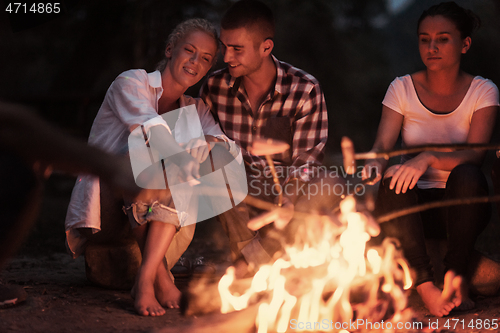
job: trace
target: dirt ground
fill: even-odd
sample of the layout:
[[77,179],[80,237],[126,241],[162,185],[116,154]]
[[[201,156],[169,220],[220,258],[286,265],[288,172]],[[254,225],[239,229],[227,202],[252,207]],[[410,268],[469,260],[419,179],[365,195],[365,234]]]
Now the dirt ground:
[[[189,319],[183,317],[178,310],[169,310],[163,317],[142,317],[135,314],[133,303],[128,291],[104,289],[91,284],[86,278],[83,257],[74,260],[65,252],[63,223],[66,209],[74,179],[68,177],[56,176],[47,183],[43,205],[39,220],[32,233],[18,253],[0,273],[0,283],[23,286],[28,295],[27,301],[19,306],[0,310],[0,332],[158,332],[167,328],[171,332],[193,332],[185,326]],[[486,320],[500,319],[500,296],[477,298],[475,309],[464,313],[455,313],[436,322],[436,318],[430,316],[416,295],[412,294],[409,299],[409,304],[415,314],[415,321],[423,323],[426,327],[430,322],[437,332],[500,332],[500,329],[486,329],[477,324]],[[222,274],[230,262],[225,237],[220,236],[222,232],[219,226],[214,222],[198,223],[195,239],[185,255],[189,258],[203,255],[217,264],[218,273]],[[178,284],[181,290],[185,290],[189,281],[179,279]],[[412,332],[418,330],[403,330],[400,332]],[[447,320],[451,327],[445,328]],[[235,328],[231,332],[240,332]]]

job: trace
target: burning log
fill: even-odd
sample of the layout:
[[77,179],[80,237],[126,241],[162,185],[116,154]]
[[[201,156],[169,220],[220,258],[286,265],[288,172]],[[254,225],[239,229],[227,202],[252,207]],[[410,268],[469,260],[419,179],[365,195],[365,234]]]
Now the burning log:
[[[234,268],[230,267],[217,286],[208,282],[194,286],[188,295],[184,310],[185,315],[210,314],[197,319],[191,318],[184,326],[160,331],[166,333],[180,331],[199,332],[287,332],[291,330],[290,323],[293,318],[298,322],[346,322],[354,319],[370,322],[400,322],[411,321],[411,309],[406,309],[406,291],[412,286],[409,269],[396,244],[387,238],[380,248],[366,249],[366,242],[379,231],[378,223],[406,214],[443,205],[484,202],[491,199],[500,200],[500,196],[491,198],[471,198],[424,205],[393,213],[376,221],[368,215],[357,212],[354,199],[351,195],[341,202],[338,219],[334,216],[327,217],[298,212],[308,226],[307,230],[298,229],[296,234],[300,234],[293,244],[286,244],[284,254],[271,265],[263,265],[252,279],[235,279]],[[354,160],[361,158],[387,157],[387,153],[372,155],[355,154],[352,142],[343,139],[344,166],[348,172],[355,168]],[[273,211],[277,206],[247,196],[246,202]],[[465,149],[478,149],[486,145],[468,145]],[[437,147],[424,147],[431,150]]]
[[[183,293],[181,303],[181,311],[183,315],[190,316],[196,316],[216,313],[220,313],[221,305],[221,298],[218,287],[218,281],[214,283],[210,280],[206,279],[200,279],[191,284],[188,291]],[[231,292],[239,294],[243,294],[251,285],[251,278],[244,279],[236,279],[231,287]]]
[[393,243],[385,241],[382,248],[366,250],[366,243],[373,232],[372,227],[373,222],[367,216],[356,211],[354,198],[348,197],[341,204],[341,212],[339,220],[335,223],[326,220],[319,230],[322,237],[306,237],[297,243],[286,245],[284,254],[272,264],[262,266],[252,279],[249,287],[244,291],[234,291],[235,284],[239,283],[234,277],[234,268],[230,267],[219,283],[218,289],[221,299],[221,313],[228,313],[258,305],[256,324],[259,332],[285,332],[289,330],[290,321],[294,319],[299,322],[348,322],[354,318],[373,321],[386,320],[394,322],[407,317],[403,313],[406,307],[406,295],[402,288],[407,289],[412,285],[407,266]]
[[175,325],[175,327],[162,329],[153,331],[155,333],[176,333],[180,332],[199,333],[211,333],[215,332],[220,333],[232,333],[236,332],[241,333],[255,333],[255,319],[257,315],[258,308],[257,304],[246,308],[240,311],[236,311],[226,314],[217,313],[209,316],[203,316],[198,318],[190,317],[186,323],[179,325]]
[[[216,313],[220,312],[222,305],[219,290],[219,283],[213,283],[208,280],[199,280],[190,286],[189,290],[183,294],[183,298],[181,302],[181,311],[184,316],[198,316]],[[326,276],[328,268],[326,264],[314,267],[297,268],[293,266],[282,270],[281,274],[285,277],[286,281],[285,287],[288,292],[295,297],[299,297],[310,292],[313,287],[310,279],[304,278],[310,276]],[[244,279],[234,279],[228,289],[229,292],[234,295],[243,295],[251,286],[252,282],[252,278],[246,278]],[[258,304],[265,298],[263,295],[256,295],[253,299],[249,299],[249,304],[253,305]],[[336,288],[337,284],[331,284],[325,291],[325,295],[331,294]]]

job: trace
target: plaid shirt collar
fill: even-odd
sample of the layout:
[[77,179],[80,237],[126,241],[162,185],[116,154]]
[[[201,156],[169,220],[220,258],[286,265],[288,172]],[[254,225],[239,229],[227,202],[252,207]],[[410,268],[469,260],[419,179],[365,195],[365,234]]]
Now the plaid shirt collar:
[[[277,70],[277,76],[275,85],[274,89],[274,93],[281,94],[286,94],[289,90],[287,86],[283,84],[283,80],[286,74],[284,69],[281,64],[275,56],[271,55]],[[226,83],[231,89],[232,95],[236,95],[240,87],[241,83],[242,77],[235,78],[230,75],[226,75]]]
[[[321,165],[328,131],[327,112],[324,97],[318,82],[312,75],[279,60],[272,56],[276,69],[276,78],[275,83],[262,103],[258,113],[254,114],[249,104],[248,98],[242,83],[242,78],[233,78],[226,67],[209,76],[208,80],[199,93],[210,107],[217,118],[226,134],[243,149],[246,166],[254,165],[259,169],[265,169],[267,163],[264,157],[250,154],[246,150],[255,137],[257,128],[264,129],[268,132],[273,130],[272,126],[285,126],[287,117],[289,121],[290,129],[280,128],[276,140],[282,140],[290,144],[290,151],[272,157],[276,166],[285,166],[288,170],[285,182],[296,176],[305,181],[309,180],[309,171],[303,172],[301,170],[312,170],[313,166]],[[268,128],[260,125],[260,121],[273,119],[275,124]],[[290,130],[290,137],[285,137]]]

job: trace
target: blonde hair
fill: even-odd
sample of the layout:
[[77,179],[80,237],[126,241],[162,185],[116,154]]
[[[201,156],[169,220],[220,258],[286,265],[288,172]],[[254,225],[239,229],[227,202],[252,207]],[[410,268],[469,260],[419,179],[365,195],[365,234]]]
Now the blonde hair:
[[[196,18],[192,18],[194,19],[189,19],[178,24],[170,34],[167,39],[166,45],[174,49],[180,41],[190,33],[196,31],[200,31],[204,32],[213,37],[216,45],[216,53],[213,59],[213,63],[215,63],[217,59],[217,54],[219,50],[219,40],[218,33],[216,29],[213,24],[208,21],[204,19]],[[168,61],[166,57],[157,64],[156,69],[162,72],[165,68]]]

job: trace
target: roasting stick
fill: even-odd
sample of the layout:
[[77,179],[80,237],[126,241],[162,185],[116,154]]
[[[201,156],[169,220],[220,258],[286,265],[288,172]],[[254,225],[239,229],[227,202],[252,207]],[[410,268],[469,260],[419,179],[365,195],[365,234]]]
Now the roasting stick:
[[467,204],[486,203],[491,202],[495,202],[500,201],[500,195],[493,196],[471,197],[468,198],[454,199],[433,202],[423,204],[392,212],[381,216],[375,220],[380,224],[397,218],[403,216],[435,208],[446,207]]
[[[354,147],[352,142],[348,137],[343,137],[341,143],[344,168],[348,174],[354,174],[356,166],[355,161],[361,159],[383,158],[388,159],[394,156],[425,151],[443,151],[473,149],[480,149],[485,150],[500,149],[500,144],[457,144],[443,145],[421,146],[384,152],[375,153],[371,152],[361,153],[355,153]],[[495,202],[500,201],[500,195],[493,196],[475,197],[448,200],[428,203],[396,211],[380,216],[375,220],[380,224],[392,220],[399,217],[434,208],[447,207],[456,205]],[[257,155],[269,155],[282,152],[284,147],[288,150],[288,145],[277,141],[260,139],[252,147],[253,153]],[[277,209],[277,205],[249,196],[244,199],[245,203],[264,210],[272,211]],[[310,217],[332,220],[332,218],[325,215],[320,216],[302,212],[295,212],[295,217],[305,219]],[[256,230],[266,224],[253,223],[255,224],[249,224],[249,228]],[[270,168],[276,185],[277,178],[274,168]],[[360,183],[365,184],[371,181],[375,176],[373,173],[370,178],[363,181]],[[340,208],[336,207],[331,211],[336,214]],[[281,147],[281,151],[277,145],[287,145]],[[275,215],[278,216],[278,211]]]
[[283,202],[283,192],[282,187],[279,181],[271,155],[282,153],[289,149],[289,144],[278,140],[257,138],[252,142],[252,146],[249,148],[249,152],[254,155],[261,156],[265,156],[271,171],[273,177],[273,181],[279,192],[278,199],[278,207],[281,207]]
[[[441,151],[448,152],[451,150],[464,150],[469,149],[492,150],[500,149],[500,144],[446,144],[418,146],[390,151],[380,152],[375,152],[355,153],[352,141],[348,137],[343,137],[341,144],[344,167],[347,173],[354,174],[356,160],[381,158],[388,159],[392,157],[404,154],[410,154],[425,151]],[[471,204],[493,202],[500,201],[500,194],[494,196],[472,197],[468,198],[454,199],[428,203],[411,207],[396,211],[380,216],[375,220],[380,224],[392,220],[399,217],[423,211],[434,208],[446,207],[465,204]],[[371,180],[364,180],[368,182]],[[373,174],[369,177],[372,178]],[[339,209],[335,208],[334,211]]]
[[461,150],[469,150],[473,149],[482,150],[500,150],[500,143],[494,143],[490,144],[447,144],[427,145],[417,146],[389,151],[373,152],[353,153],[353,159],[356,160],[383,158],[387,160],[392,157],[393,157],[405,154],[411,154],[426,151],[432,151],[445,152]]
[[[275,204],[247,195],[243,201],[247,204],[263,210],[266,210],[274,213],[274,217],[275,219],[279,217],[279,210],[287,209],[289,208],[278,207]],[[336,223],[334,217],[327,215],[322,215],[297,211],[294,211],[294,218],[305,220],[312,219],[323,222]],[[251,219],[247,225],[249,229],[253,230],[257,230],[270,223],[269,221],[270,217],[268,216],[263,220],[258,217]]]
[[470,150],[474,149],[481,150],[500,150],[500,143],[488,144],[448,144],[426,145],[418,146],[388,151],[355,153],[353,142],[348,137],[342,137],[341,146],[342,151],[344,168],[347,174],[354,174],[356,167],[356,160],[372,159],[383,158],[387,160],[392,157],[393,157],[405,154],[411,154],[426,151],[432,151],[447,152],[461,150]]

